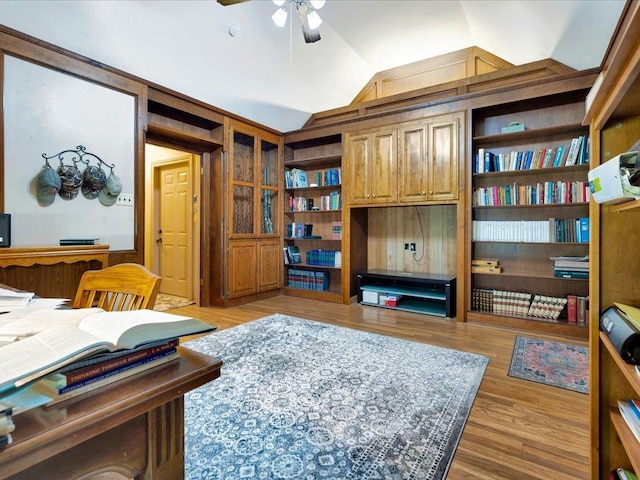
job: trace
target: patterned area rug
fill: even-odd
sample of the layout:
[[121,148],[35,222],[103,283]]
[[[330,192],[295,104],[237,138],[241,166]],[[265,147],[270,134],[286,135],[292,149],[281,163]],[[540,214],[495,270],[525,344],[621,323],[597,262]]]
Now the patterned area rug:
[[185,298],[162,293],[158,293],[155,304],[153,309],[156,311],[164,311],[189,305],[193,304],[194,302]]
[[488,357],[276,314],[185,343],[188,348],[219,356],[224,363],[220,378],[185,395],[185,478],[215,480],[268,479],[340,480],[355,479],[404,479],[437,480],[445,477],[488,362]]
[[582,393],[588,393],[588,370],[589,356],[587,347],[579,346],[557,342],[525,337],[517,336],[515,342],[511,363],[508,374],[510,376],[571,390]]

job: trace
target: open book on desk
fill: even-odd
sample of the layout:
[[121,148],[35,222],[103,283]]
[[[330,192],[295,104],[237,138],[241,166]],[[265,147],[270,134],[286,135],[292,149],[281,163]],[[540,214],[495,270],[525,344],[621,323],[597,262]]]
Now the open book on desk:
[[[33,381],[66,365],[78,361],[98,352],[112,351],[135,348],[150,342],[211,331],[217,328],[193,318],[149,310],[106,312],[99,309],[91,309],[91,314],[77,320],[80,311],[85,309],[53,310],[58,318],[67,315],[76,319],[78,324],[66,324],[59,318],[57,324],[7,345],[0,347],[0,394],[26,385]],[[46,315],[46,311],[40,311],[40,315]]]

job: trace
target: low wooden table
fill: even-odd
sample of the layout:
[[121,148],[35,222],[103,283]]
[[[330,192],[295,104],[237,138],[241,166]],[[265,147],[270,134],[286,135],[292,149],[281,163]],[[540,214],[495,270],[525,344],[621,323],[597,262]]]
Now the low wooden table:
[[91,479],[182,479],[184,475],[184,393],[219,377],[222,363],[218,358],[198,353],[179,346],[180,356],[178,360],[87,393],[51,407],[39,407],[14,417],[16,428],[13,434],[14,443],[0,452],[0,479],[62,479],[66,480],[91,475]]

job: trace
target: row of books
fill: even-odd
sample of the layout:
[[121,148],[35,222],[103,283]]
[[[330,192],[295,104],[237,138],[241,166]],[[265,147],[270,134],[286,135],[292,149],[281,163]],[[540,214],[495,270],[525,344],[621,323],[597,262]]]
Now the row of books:
[[583,217],[576,219],[559,219],[551,218],[547,220],[502,220],[472,221],[472,241],[520,242],[539,243],[585,243],[589,241],[589,224],[588,217]]
[[289,199],[289,211],[303,211],[324,210],[322,211],[331,210],[340,210],[342,206],[342,200],[340,192],[334,191],[327,195],[320,195],[318,205],[313,198],[309,198],[305,196],[291,196]]
[[506,153],[494,153],[480,147],[475,155],[474,153],[473,173],[480,173],[525,170],[545,168],[555,168],[589,163],[590,149],[590,142],[588,134],[573,139],[568,146],[563,144],[553,148],[544,148],[522,151],[514,151]]
[[334,267],[341,267],[342,264],[341,251],[329,250],[313,249],[315,250],[309,250],[306,254],[306,259],[307,265],[319,266]]
[[336,222],[332,222],[332,239],[337,240],[341,240],[342,238],[342,222],[340,221],[334,221]]
[[567,321],[570,323],[574,323],[580,325],[586,325],[589,323],[588,314],[589,303],[588,302],[588,296],[580,296],[571,294],[567,296]]
[[285,188],[304,188],[324,186],[328,186],[341,185],[342,181],[342,175],[341,168],[334,168],[315,171],[311,178],[306,171],[297,168],[293,168],[289,170],[285,170]]
[[474,288],[472,291],[472,311],[485,312],[508,316],[533,317],[551,320],[555,320],[559,318],[567,303],[567,298],[552,296],[534,294],[526,292],[504,291],[506,290]]
[[638,442],[640,442],[640,400],[636,399],[628,399],[624,400],[618,400],[618,406],[620,414]]
[[293,222],[288,224],[287,225],[287,238],[294,238],[319,239],[322,237],[313,235],[313,224],[302,222]]
[[330,282],[329,272],[313,271],[294,269],[289,269],[287,273],[287,286],[290,287],[303,289],[307,290],[324,291],[329,289],[329,280]]
[[578,181],[549,181],[536,183],[535,185],[522,185],[518,184],[498,185],[486,187],[478,187],[473,190],[472,202],[474,206],[499,206],[522,205],[560,204],[581,203],[590,202],[590,190],[588,182]]

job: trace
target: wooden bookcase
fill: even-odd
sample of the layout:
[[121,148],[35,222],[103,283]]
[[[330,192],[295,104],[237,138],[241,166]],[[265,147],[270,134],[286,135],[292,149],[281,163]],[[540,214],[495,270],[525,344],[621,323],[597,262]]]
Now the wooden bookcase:
[[[284,290],[285,295],[299,296],[338,303],[343,303],[343,267],[345,260],[342,196],[342,143],[341,134],[293,144],[285,145],[285,174],[293,178],[296,170],[303,172],[306,177],[306,185],[302,186],[296,181],[288,184],[285,177],[283,216],[284,248],[297,247],[301,258],[301,264],[286,264],[282,254]],[[309,254],[334,259],[339,256],[340,260],[329,265],[324,261],[314,263]],[[296,225],[312,225],[311,231],[296,231]],[[327,278],[327,286],[319,286],[321,276]],[[315,277],[317,281],[315,288],[309,279]]]
[[[592,444],[591,457],[591,478],[608,478],[610,470],[621,467],[640,473],[640,446],[618,412],[617,401],[632,398],[640,399],[640,378],[634,370],[634,366],[624,362],[616,349],[598,327],[601,313],[616,302],[640,307],[640,251],[637,247],[640,237],[640,203],[636,201],[618,205],[599,204],[591,202],[590,216],[593,233],[590,249],[593,280],[590,287],[590,408]],[[585,121],[591,128],[593,168],[628,150],[640,137],[640,2],[627,2],[603,65],[603,73],[590,94]]]
[[[485,154],[507,157],[513,152],[541,151],[553,149],[553,159],[559,146],[563,145],[565,150],[564,159],[574,138],[588,135],[588,128],[582,125],[586,91],[579,90],[523,101],[477,109],[472,112],[473,134],[470,219],[480,232],[472,232],[470,259],[498,259],[502,269],[501,273],[474,273],[469,265],[470,287],[467,314],[469,320],[586,338],[588,334],[586,318],[582,323],[568,321],[565,309],[558,319],[553,320],[523,314],[497,313],[497,308],[478,301],[478,296],[486,295],[497,298],[496,291],[524,293],[566,299],[567,295],[587,297],[589,281],[584,279],[557,278],[554,274],[552,257],[562,256],[583,257],[588,255],[589,243],[577,241],[570,234],[566,239],[556,239],[550,225],[563,222],[569,235],[576,220],[589,217],[589,203],[578,195],[587,188],[588,165],[513,167],[507,158],[501,167],[479,165]],[[526,125],[524,131],[502,133],[502,128],[514,122]],[[537,222],[539,235],[533,235],[532,223],[519,222]],[[570,188],[574,190],[571,196],[561,192]]]

